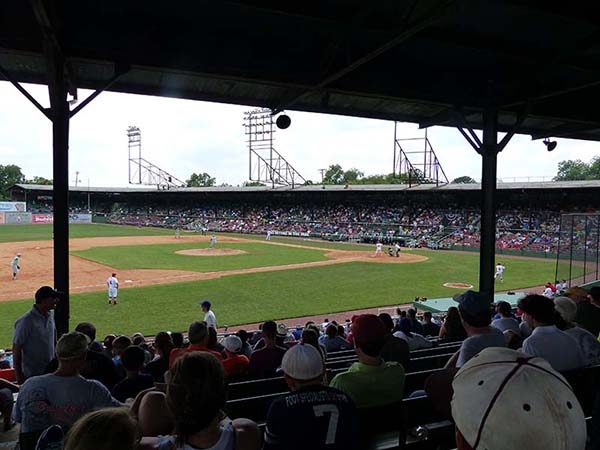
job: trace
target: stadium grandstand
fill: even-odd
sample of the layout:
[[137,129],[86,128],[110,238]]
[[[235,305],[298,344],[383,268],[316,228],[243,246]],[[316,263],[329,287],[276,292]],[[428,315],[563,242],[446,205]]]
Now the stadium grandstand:
[[[130,225],[187,229],[192,231],[229,232],[249,234],[264,234],[268,231],[276,235],[317,238],[336,241],[400,243],[409,247],[477,249],[480,241],[479,184],[449,184],[444,186],[422,185],[409,188],[405,185],[315,185],[273,190],[267,187],[181,188],[174,190],[158,190],[151,188],[100,188],[70,187],[70,213],[92,213],[96,222]],[[572,181],[565,182],[499,183],[496,248],[499,253],[536,254],[556,254],[561,214],[600,211],[600,181]],[[10,189],[12,200],[26,202],[28,211],[35,213],[49,213],[53,211],[51,197],[52,186],[19,184]]]

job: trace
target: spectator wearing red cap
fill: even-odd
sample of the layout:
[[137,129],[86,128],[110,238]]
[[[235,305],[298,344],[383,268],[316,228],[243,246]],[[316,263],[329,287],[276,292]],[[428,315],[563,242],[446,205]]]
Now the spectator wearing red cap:
[[348,394],[353,400],[358,408],[378,406],[399,401],[403,398],[405,375],[402,365],[396,362],[386,362],[382,359],[381,354],[385,343],[386,331],[385,325],[376,315],[366,314],[358,317],[353,323],[352,327],[358,362],[353,364],[347,371],[339,374],[331,381],[330,386],[338,389]]
[[319,351],[310,345],[300,343],[288,350],[282,361],[282,367],[286,383],[292,392],[276,399],[270,406],[267,418],[264,450],[298,450],[311,449],[350,450],[359,448],[359,425],[357,413],[354,404],[348,395],[334,388],[323,385],[324,365]]

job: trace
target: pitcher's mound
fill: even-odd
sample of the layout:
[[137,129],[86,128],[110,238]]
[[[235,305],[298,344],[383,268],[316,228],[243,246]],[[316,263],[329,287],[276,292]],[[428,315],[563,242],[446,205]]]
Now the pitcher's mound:
[[239,249],[221,248],[203,248],[201,249],[191,249],[181,250],[174,252],[177,254],[191,256],[229,256],[243,254],[248,253]]

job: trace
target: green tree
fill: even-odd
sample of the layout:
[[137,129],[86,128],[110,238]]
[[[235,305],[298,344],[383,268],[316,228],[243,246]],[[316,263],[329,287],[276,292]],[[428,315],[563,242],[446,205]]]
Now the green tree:
[[38,176],[34,176],[31,180],[26,180],[25,182],[29,184],[46,185],[51,185],[53,184],[53,180]]
[[450,182],[453,184],[471,184],[476,183],[476,180],[472,178],[469,176],[463,176],[456,178]]
[[263,183],[258,181],[245,181],[244,183],[243,181],[242,187],[263,187],[267,185]]
[[346,171],[344,171],[343,178],[343,182],[347,184],[356,184],[363,176],[364,178],[364,173],[356,168],[353,168]]
[[323,184],[344,184],[344,171],[339,164],[333,164],[335,165],[330,165],[324,175],[323,180]]
[[216,179],[205,172],[206,173],[192,173],[190,177],[186,182],[187,187],[208,187],[215,186],[216,182]]
[[558,172],[553,181],[593,180],[597,180],[600,179],[600,157],[594,157],[589,163],[579,160],[567,160],[559,162],[558,167]]
[[15,165],[0,165],[0,197],[3,199],[9,199],[10,196],[8,190],[13,185],[25,182],[25,178],[21,170],[21,168]]

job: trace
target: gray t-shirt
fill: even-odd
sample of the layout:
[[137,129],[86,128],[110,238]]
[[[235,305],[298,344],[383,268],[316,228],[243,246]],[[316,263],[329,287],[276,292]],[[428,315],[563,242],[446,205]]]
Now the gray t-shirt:
[[64,377],[50,374],[30,378],[21,387],[13,414],[13,419],[21,424],[21,432],[27,432],[43,430],[53,424],[57,424],[68,429],[78,418],[91,411],[105,407],[122,406],[101,383],[95,380],[87,380],[80,376]]
[[456,365],[457,369],[461,367],[474,356],[486,348],[491,347],[506,347],[506,342],[503,333],[496,328],[489,326],[489,332],[471,336],[465,339],[461,345],[460,352]]
[[503,332],[510,330],[516,333],[516,334],[520,334],[519,323],[516,319],[508,317],[504,317],[497,319],[493,320],[491,326],[498,329]]
[[55,325],[53,311],[49,312],[48,316],[44,316],[35,306],[20,318],[16,321],[13,339],[13,344],[22,346],[22,369],[25,377],[29,377],[44,374],[49,362],[54,358],[55,346]]

